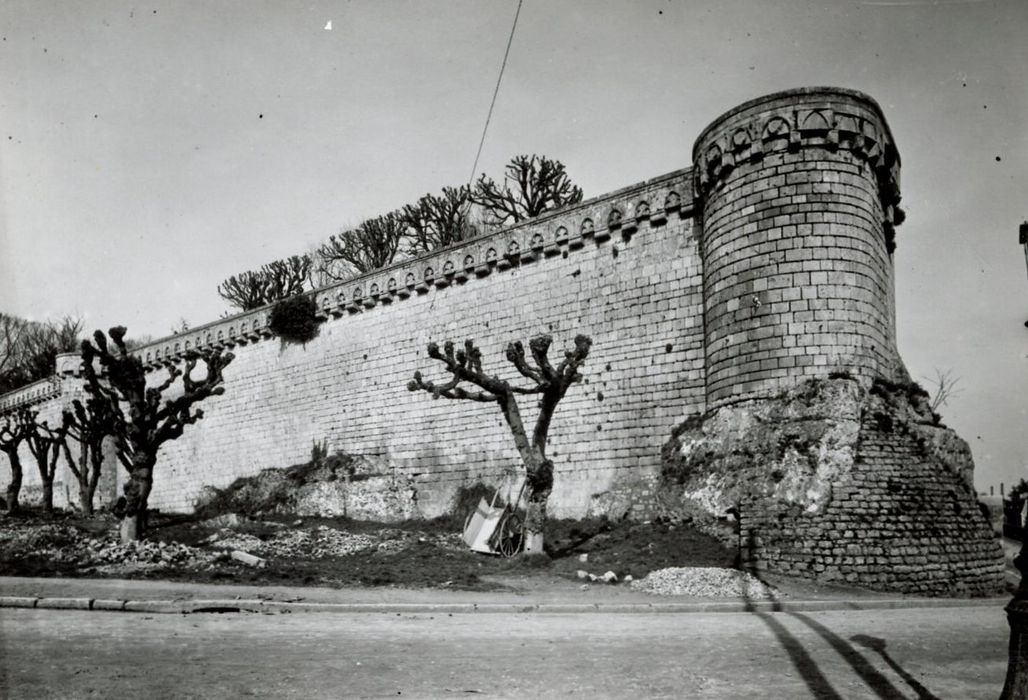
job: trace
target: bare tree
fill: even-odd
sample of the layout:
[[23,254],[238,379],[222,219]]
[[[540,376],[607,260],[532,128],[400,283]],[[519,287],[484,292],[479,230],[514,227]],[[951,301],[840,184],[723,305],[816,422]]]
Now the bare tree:
[[513,158],[506,167],[502,186],[483,174],[476,183],[475,190],[470,194],[471,201],[482,206],[499,223],[517,222],[537,216],[545,211],[581,202],[583,191],[570,180],[562,163],[543,156],[520,155]]
[[[425,390],[437,398],[469,400],[498,404],[512,434],[526,472],[527,491],[525,553],[543,553],[547,500],[553,487],[553,463],[545,455],[547,439],[553,413],[570,386],[581,379],[578,369],[587,360],[592,340],[584,335],[576,336],[574,349],[566,351],[564,360],[554,368],[547,356],[553,339],[548,335],[537,335],[529,343],[531,361],[527,357],[521,341],[509,343],[505,355],[521,375],[531,381],[529,386],[517,386],[483,371],[481,353],[471,340],[466,341],[463,349],[456,351],[452,342],[446,342],[442,350],[435,342],[428,345],[428,357],[441,361],[451,376],[447,382],[437,384],[426,380],[417,371],[408,386],[409,391]],[[539,395],[539,412],[531,438],[526,431],[516,399],[517,394]],[[466,390],[459,385],[464,381],[481,390]]]
[[56,356],[60,353],[74,351],[78,346],[84,325],[82,319],[72,316],[66,316],[57,321],[30,325],[23,338],[23,365],[27,370],[32,382],[54,374]]
[[269,275],[269,296],[276,297],[272,301],[302,293],[310,287],[311,279],[312,259],[308,255],[294,256],[285,259],[275,261],[261,268]]
[[408,248],[409,255],[416,255],[459,242],[475,235],[475,231],[469,220],[470,198],[470,189],[467,185],[458,188],[444,187],[441,195],[427,194],[419,199],[416,204],[404,206],[401,213],[403,223],[407,228],[409,237]]
[[94,513],[93,501],[102,471],[103,463],[103,445],[106,438],[114,433],[114,418],[109,401],[93,395],[87,398],[85,403],[76,399],[71,411],[65,411],[63,417],[66,436],[74,440],[78,446],[78,457],[73,459],[71,448],[67,439],[61,443],[66,462],[78,482],[80,506],[83,514],[88,516]]
[[28,324],[25,320],[9,314],[0,313],[0,387],[4,383],[3,378],[17,366],[21,354],[22,340]]
[[37,413],[27,412],[27,420],[25,440],[36,462],[42,489],[42,504],[45,512],[49,514],[53,513],[53,487],[58,459],[65,440],[65,428],[63,424],[55,428],[51,428],[46,421],[37,421]]
[[81,318],[66,316],[60,320],[42,323],[25,321],[14,317],[8,322],[0,321],[0,360],[6,368],[0,372],[0,393],[11,391],[54,374],[56,357],[59,353],[72,351],[77,348],[83,325]]
[[311,285],[312,261],[310,256],[302,255],[272,262],[255,271],[249,271],[235,275],[222,282],[217,288],[220,296],[234,306],[244,311],[260,307],[305,291]]
[[944,372],[935,368],[935,379],[926,379],[929,383],[934,385],[935,389],[932,395],[930,406],[931,411],[935,413],[952,398],[959,394],[963,390],[956,387],[961,378],[953,376],[953,370],[948,370]]
[[260,271],[247,271],[230,277],[221,283],[217,289],[219,296],[241,310],[245,311],[265,305],[266,293],[266,281]]
[[[86,380],[85,390],[93,398],[105,402],[113,417],[113,435],[118,458],[130,476],[124,487],[124,496],[115,512],[121,517],[121,538],[123,542],[141,539],[145,533],[147,505],[152,486],[153,472],[161,445],[180,436],[186,426],[202,419],[203,411],[192,407],[206,398],[224,393],[222,372],[235,356],[216,350],[189,353],[184,370],[172,365],[164,382],[154,387],[146,387],[146,374],[140,358],[129,354],[124,343],[125,327],[110,328],[109,335],[115,346],[113,352],[108,348],[107,337],[100,331],[95,331],[93,343],[82,341],[83,368]],[[163,395],[181,376],[184,390],[175,398],[165,399]],[[192,379],[192,373],[199,358],[206,364],[206,376],[201,380]],[[94,367],[96,357],[106,372],[106,382],[101,382]]]
[[406,227],[401,213],[395,212],[364,221],[354,229],[332,236],[318,249],[319,268],[326,276],[336,281],[346,280],[357,274],[368,272],[390,264],[397,257],[406,234]]
[[0,449],[7,457],[11,471],[11,479],[6,490],[6,509],[9,514],[17,512],[19,508],[19,496],[23,478],[23,472],[18,451],[21,443],[26,439],[29,426],[33,423],[28,409],[23,408],[0,417]]

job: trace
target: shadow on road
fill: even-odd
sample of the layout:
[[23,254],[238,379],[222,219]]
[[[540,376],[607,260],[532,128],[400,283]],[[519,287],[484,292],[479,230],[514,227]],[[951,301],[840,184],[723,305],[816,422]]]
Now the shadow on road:
[[852,636],[850,640],[858,645],[863,646],[879,654],[887,665],[895,671],[917,694],[918,700],[941,700],[938,696],[934,695],[896,662],[886,651],[886,640],[861,634]]
[[[771,587],[752,566],[744,565],[743,570],[762,583],[769,596],[773,613],[763,612],[758,610],[750,593],[747,580],[743,579],[742,587],[746,610],[752,613],[765,624],[780,642],[802,679],[815,697],[829,699],[842,698],[825,676],[799,640],[775,617],[775,613],[783,613],[807,626],[828,643],[879,698],[887,700],[902,699],[907,697],[884,675],[873,666],[854,646],[821,623],[802,613],[784,611],[780,602],[775,596]],[[897,663],[886,651],[886,640],[862,634],[851,637],[852,642],[878,653],[889,667],[895,671],[917,694],[918,700],[940,700]],[[754,548],[750,542],[750,552]]]
[[842,700],[843,696],[838,693],[822,673],[812,658],[799,641],[777,620],[771,614],[752,610],[755,615],[766,624],[782,645],[800,676],[815,698],[830,700]]

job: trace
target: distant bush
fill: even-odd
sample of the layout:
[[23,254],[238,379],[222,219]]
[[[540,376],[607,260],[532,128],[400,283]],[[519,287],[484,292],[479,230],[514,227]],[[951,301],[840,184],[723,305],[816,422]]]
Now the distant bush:
[[295,295],[277,302],[272,308],[269,320],[269,328],[286,342],[305,344],[317,337],[319,330],[319,322],[316,316],[317,308],[313,297],[306,295]]

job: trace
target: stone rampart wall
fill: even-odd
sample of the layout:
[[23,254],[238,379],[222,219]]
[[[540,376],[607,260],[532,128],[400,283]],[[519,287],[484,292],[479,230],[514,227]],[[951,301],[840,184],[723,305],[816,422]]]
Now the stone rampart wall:
[[[696,166],[640,183],[534,220],[313,292],[323,320],[319,337],[304,346],[284,344],[268,330],[268,307],[223,319],[135,350],[157,381],[190,350],[223,346],[237,355],[225,373],[226,394],[204,403],[205,419],[162,449],[150,504],[169,510],[189,510],[204,485],[225,486],[235,478],[308,460],[313,442],[335,450],[380,457],[414,488],[422,515],[442,513],[457,487],[519,465],[508,432],[496,407],[439,400],[404,388],[414,371],[441,377],[425,350],[430,341],[475,339],[492,369],[514,376],[502,353],[506,343],[544,332],[554,335],[554,352],[583,332],[595,341],[583,384],[573,387],[555,416],[549,453],[557,466],[553,513],[580,516],[598,510],[645,509],[665,438],[683,418],[739,399],[774,393],[802,379],[844,369],[863,379],[890,375],[896,363],[890,240],[898,197],[898,158],[880,108],[868,97],[847,91],[816,88],[777,94],[749,102],[719,118],[699,137],[694,154]],[[31,387],[22,397],[0,397],[0,410],[16,401],[61,402]]]
[[[497,482],[503,470],[520,465],[509,432],[496,406],[439,399],[405,389],[415,370],[440,379],[439,365],[425,356],[429,341],[476,339],[483,351],[486,367],[513,379],[517,374],[502,356],[507,342],[546,332],[554,336],[554,357],[581,332],[595,341],[580,384],[571,388],[553,420],[549,453],[556,463],[556,483],[550,509],[557,515],[581,515],[617,501],[622,509],[642,493],[659,466],[659,447],[668,431],[688,413],[703,409],[703,370],[701,268],[691,213],[691,173],[686,169],[572,208],[315,293],[325,318],[318,337],[305,346],[287,344],[265,333],[267,308],[232,318],[135,351],[152,367],[155,383],[166,374],[161,365],[189,349],[220,342],[237,356],[225,371],[225,395],[204,402],[205,418],[161,450],[150,504],[166,510],[190,510],[203,485],[225,486],[237,477],[307,461],[313,442],[325,443],[329,450],[384,457],[416,490],[419,514],[431,517],[447,509],[456,489],[480,478]],[[536,410],[527,398],[522,409],[532,421]]]

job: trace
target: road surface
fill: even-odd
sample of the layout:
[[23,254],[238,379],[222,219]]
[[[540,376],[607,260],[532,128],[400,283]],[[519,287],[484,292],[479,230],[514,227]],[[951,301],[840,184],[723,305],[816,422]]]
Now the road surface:
[[1002,608],[994,605],[962,608],[750,614],[381,614],[250,613],[170,615],[19,609],[0,609],[0,698],[206,698],[274,697],[295,698],[615,697],[718,698],[997,698],[1006,666],[1007,626]]

